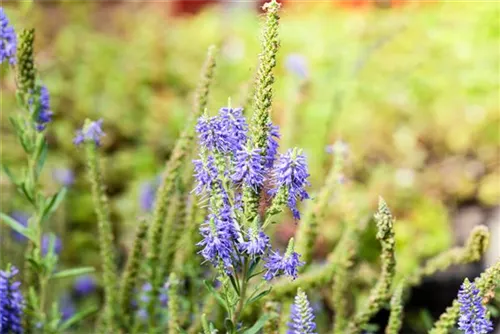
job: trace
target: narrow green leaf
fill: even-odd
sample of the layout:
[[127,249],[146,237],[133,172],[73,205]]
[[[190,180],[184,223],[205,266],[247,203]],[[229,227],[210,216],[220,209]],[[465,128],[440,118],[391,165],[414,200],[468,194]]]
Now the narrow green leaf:
[[240,296],[240,290],[238,285],[233,275],[229,275],[230,281],[232,285],[238,296]]
[[254,271],[257,267],[259,263],[261,258],[259,257],[255,258],[257,259],[252,260],[247,274],[247,278],[245,279],[249,280],[252,276],[253,278],[253,273]]
[[220,295],[213,287],[210,283],[205,280],[203,282],[211,294],[213,294],[217,301],[229,312],[229,306]]
[[55,211],[65,197],[67,192],[67,188],[64,187],[55,194],[48,199],[46,205],[44,209],[43,216],[44,217],[49,213]]
[[258,276],[264,273],[266,270],[261,270],[261,271],[254,273],[253,274],[249,276],[247,280],[251,280],[250,279],[256,276]]
[[271,317],[269,314],[264,314],[266,315],[261,316],[255,324],[250,328],[244,332],[242,333],[245,334],[257,334],[263,327],[268,320],[272,318]]
[[5,214],[0,212],[0,218],[10,227],[15,231],[19,233],[27,238],[32,241],[36,243],[36,241],[32,234],[30,229],[26,227],[25,227],[14,219],[9,216]]
[[63,332],[67,330],[73,325],[79,322],[95,313],[100,309],[96,306],[92,306],[80,312],[79,312],[66,321],[62,323],[59,329],[62,333]]
[[29,202],[33,205],[35,205],[35,201],[34,201],[32,193],[29,189],[26,183],[26,182],[23,181],[20,185],[19,189],[20,187],[21,192]]
[[18,183],[16,178],[12,172],[10,170],[5,164],[2,164],[2,169],[7,176],[13,184],[17,185]]
[[42,140],[40,144],[39,143],[40,146],[38,154],[38,159],[36,167],[36,175],[39,176],[44,165],[47,157],[48,149],[48,145],[46,140]]
[[95,268],[91,267],[84,267],[80,268],[77,268],[60,271],[56,273],[49,278],[53,279],[66,278],[76,276],[78,276],[95,272]]
[[263,297],[270,293],[271,289],[271,288],[268,289],[263,291],[248,300],[247,299],[246,305],[248,305],[256,301],[257,301]]

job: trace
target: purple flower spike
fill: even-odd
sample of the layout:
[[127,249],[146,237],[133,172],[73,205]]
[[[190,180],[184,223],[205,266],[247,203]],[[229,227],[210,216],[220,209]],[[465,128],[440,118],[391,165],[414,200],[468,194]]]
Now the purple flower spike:
[[220,260],[224,265],[227,270],[232,267],[233,242],[232,241],[234,234],[234,227],[227,221],[220,219],[213,214],[210,214],[207,222],[202,225],[200,232],[203,237],[203,239],[196,245],[205,247],[200,252],[206,261],[211,262],[214,266],[218,265]]
[[264,279],[268,281],[272,280],[274,277],[278,277],[284,274],[288,276],[292,277],[292,279],[296,279],[298,275],[298,267],[305,264],[299,260],[300,255],[294,251],[294,242],[293,237],[289,242],[286,253],[282,257],[278,251],[272,251],[272,253],[269,257],[265,259],[265,263],[264,267],[268,270],[264,275]]
[[247,140],[247,136],[248,126],[245,118],[243,115],[243,108],[229,108],[225,107],[220,109],[219,113],[221,128],[222,131],[231,135],[232,137],[231,141],[233,144],[232,151],[234,152],[239,149],[245,144]]
[[19,272],[17,268],[11,267],[9,271],[0,271],[0,333],[7,333],[20,334],[24,332],[21,324],[21,320],[23,315],[24,299],[20,291],[21,282],[14,281],[14,278]]
[[94,278],[88,275],[86,275],[81,277],[76,280],[73,286],[73,289],[78,296],[85,296],[90,294],[94,292],[97,286],[96,282]]
[[245,241],[240,243],[240,248],[242,252],[246,252],[248,255],[255,256],[261,256],[265,254],[267,250],[270,246],[270,238],[262,231],[258,231],[254,232],[255,229],[249,228],[249,241]]
[[[41,251],[43,256],[44,256],[48,253],[49,249],[50,241],[50,235],[46,234],[42,236]],[[60,253],[62,249],[62,242],[60,238],[56,237],[55,236],[54,247],[54,252],[56,255],[60,254]]]
[[293,304],[291,308],[290,322],[288,324],[289,330],[288,328],[287,334],[316,334],[316,325],[314,321],[315,317],[313,311],[306,294],[299,288]]
[[269,134],[267,140],[268,141],[267,145],[265,163],[265,167],[268,168],[272,168],[277,154],[279,145],[277,140],[280,138],[279,128],[280,127],[269,122]]
[[233,135],[227,132],[222,123],[219,117],[209,117],[204,115],[199,118],[196,126],[196,130],[198,134],[199,140],[200,145],[210,151],[218,151],[224,153],[228,153],[234,150],[235,146],[237,145],[234,141]]
[[198,120],[196,127],[200,145],[210,151],[218,151],[224,153],[234,153],[246,143],[248,126],[244,117],[243,117],[241,108],[234,109],[228,108],[222,108],[220,111],[218,116],[210,117],[207,115],[202,115]]
[[493,330],[492,322],[488,319],[486,307],[482,303],[482,298],[479,290],[474,283],[470,283],[468,279],[465,279],[458,294],[458,301],[460,305],[460,316],[458,322],[459,329],[465,333],[463,334],[486,334]]
[[84,127],[76,132],[76,135],[73,141],[74,145],[79,145],[84,142],[88,142],[93,141],[98,147],[101,143],[101,139],[105,134],[102,129],[103,120],[101,119],[97,121],[92,121],[86,120]]
[[38,93],[38,104],[36,114],[36,129],[40,132],[44,130],[49,122],[51,122],[53,113],[50,108],[50,97],[48,89],[44,86],[40,86]]
[[194,192],[199,195],[204,192],[208,192],[212,183],[216,180],[217,176],[217,169],[215,165],[214,159],[211,155],[205,158],[200,154],[200,159],[194,160],[193,159],[195,177],[197,182]]
[[243,182],[244,183],[255,190],[259,189],[263,185],[264,179],[264,174],[261,162],[262,162],[261,150],[257,148],[253,149],[249,149],[244,147],[236,153],[235,170],[232,176],[233,181],[237,183]]
[[11,65],[16,63],[17,38],[13,27],[10,23],[5,13],[4,9],[0,6],[0,64],[7,60]]
[[274,166],[273,177],[275,181],[275,188],[270,190],[270,194],[275,195],[283,186],[288,192],[288,198],[287,203],[295,219],[300,219],[300,214],[297,208],[297,198],[301,201],[310,197],[304,188],[310,184],[307,179],[309,176],[308,169],[305,156],[296,149],[289,149],[287,153],[280,155],[276,165]]

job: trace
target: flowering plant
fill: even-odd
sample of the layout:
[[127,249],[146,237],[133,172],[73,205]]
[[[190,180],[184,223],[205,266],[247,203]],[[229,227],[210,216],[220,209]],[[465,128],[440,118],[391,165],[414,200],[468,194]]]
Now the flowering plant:
[[[47,288],[58,280],[81,276],[74,284],[74,293],[80,297],[95,291],[97,284],[90,275],[95,268],[58,269],[58,255],[62,248],[61,240],[49,232],[48,221],[66,195],[65,188],[47,196],[39,179],[49,150],[45,134],[52,122],[49,92],[37,75],[33,51],[34,30],[26,30],[17,36],[1,8],[0,61],[15,70],[18,102],[22,112],[12,115],[10,120],[27,159],[27,166],[19,174],[2,167],[21,195],[32,206],[32,214],[23,225],[22,218],[0,214],[0,219],[15,232],[15,236],[28,242],[24,266],[21,271],[10,265],[0,273],[0,333],[62,333],[83,328],[100,333],[214,333],[224,328],[227,333],[279,333],[307,334],[319,332],[314,308],[308,297],[320,288],[329,292],[333,308],[333,333],[360,333],[366,330],[373,317],[386,306],[391,309],[385,333],[401,332],[405,292],[425,278],[452,265],[478,261],[486,249],[489,233],[484,226],[474,228],[465,246],[454,248],[433,258],[411,275],[399,277],[396,272],[394,229],[395,220],[385,201],[381,198],[374,218],[380,250],[380,274],[362,302],[349,290],[364,224],[346,224],[339,242],[322,265],[312,264],[312,250],[325,209],[336,186],[342,183],[346,145],[340,141],[332,148],[334,160],[324,185],[314,197],[309,195],[307,156],[299,148],[286,148],[279,153],[279,128],[272,123],[271,113],[276,56],[279,46],[279,4],[273,0],[264,5],[266,15],[252,108],[233,108],[230,102],[213,116],[207,109],[207,101],[214,74],[216,50],[210,47],[202,72],[193,109],[154,190],[148,192],[144,207],[146,214],[138,218],[136,235],[129,255],[123,268],[119,264],[99,149],[106,139],[104,120],[86,120],[72,142],[86,154],[87,170],[98,228],[102,267],[99,272],[104,295],[103,305],[89,307],[71,315],[63,303],[53,302]],[[466,280],[456,300],[436,322],[430,333],[448,333],[456,326],[467,333],[485,333],[493,328],[485,308],[500,280],[500,261],[471,283]],[[288,208],[297,224],[297,232],[284,251],[273,249],[270,228]],[[99,310],[95,323],[87,320]],[[72,178],[67,176],[62,184],[71,184]],[[16,277],[22,273],[23,285]]]

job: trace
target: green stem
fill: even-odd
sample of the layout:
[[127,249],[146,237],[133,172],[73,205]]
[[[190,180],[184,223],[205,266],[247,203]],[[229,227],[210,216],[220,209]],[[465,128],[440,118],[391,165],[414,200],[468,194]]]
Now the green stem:
[[114,333],[115,317],[115,310],[117,306],[117,295],[116,286],[117,280],[115,259],[113,245],[113,235],[111,225],[108,201],[105,191],[105,186],[102,179],[98,158],[96,146],[94,142],[87,142],[85,145],[88,162],[88,176],[92,186],[92,195],[94,202],[95,211],[97,215],[101,257],[103,262],[103,275],[105,294],[105,320],[107,332]]
[[242,275],[240,291],[239,301],[235,311],[233,314],[232,320],[233,324],[237,325],[238,318],[241,313],[242,310],[245,303],[245,300],[248,283],[247,275],[248,271],[248,262],[244,260],[244,263]]

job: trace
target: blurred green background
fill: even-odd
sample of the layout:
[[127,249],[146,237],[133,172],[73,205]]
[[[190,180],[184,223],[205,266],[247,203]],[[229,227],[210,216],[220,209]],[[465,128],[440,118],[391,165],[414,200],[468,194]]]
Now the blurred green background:
[[[425,259],[461,241],[470,228],[456,223],[454,219],[463,207],[475,206],[487,216],[500,202],[499,139],[500,113],[499,81],[500,71],[500,5],[493,2],[475,2],[414,4],[386,9],[371,7],[357,10],[338,7],[326,2],[292,2],[283,7],[273,118],[282,128],[281,151],[293,146],[303,147],[309,161],[313,195],[322,184],[332,161],[325,148],[340,138],[349,145],[345,187],[331,201],[329,216],[323,221],[317,252],[318,260],[331,249],[338,236],[339,222],[347,211],[359,220],[372,215],[378,195],[385,197],[397,218],[396,232],[399,274],[407,273]],[[25,9],[8,5],[6,11],[18,31],[25,27],[37,27],[36,60],[40,75],[50,91],[55,120],[48,132],[51,154],[45,180],[49,190],[57,187],[51,169],[68,168],[76,175],[65,205],[51,225],[63,239],[62,263],[74,265],[95,265],[99,260],[95,220],[80,152],[71,144],[74,133],[86,117],[103,118],[106,134],[104,144],[106,176],[121,248],[125,250],[129,246],[141,208],[139,199],[143,184],[155,178],[168,156],[189,112],[199,72],[209,45],[216,44],[220,48],[214,89],[210,98],[210,112],[214,113],[231,98],[233,106],[244,105],[251,114],[251,88],[257,61],[261,16],[248,8],[240,9],[236,6],[211,7],[193,16],[172,16],[166,3],[62,3]],[[22,162],[21,151],[12,134],[7,117],[17,111],[14,98],[15,83],[12,71],[2,67],[1,162],[16,166]],[[21,211],[27,207],[16,196],[6,177],[1,176],[1,210],[7,212]],[[286,223],[277,227],[278,239],[285,240],[296,226],[290,218],[284,216]],[[364,246],[368,259],[375,245],[373,240]],[[297,60],[305,66],[297,73]]]

